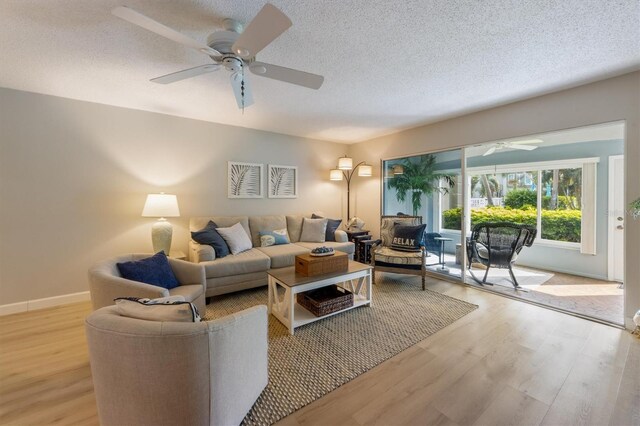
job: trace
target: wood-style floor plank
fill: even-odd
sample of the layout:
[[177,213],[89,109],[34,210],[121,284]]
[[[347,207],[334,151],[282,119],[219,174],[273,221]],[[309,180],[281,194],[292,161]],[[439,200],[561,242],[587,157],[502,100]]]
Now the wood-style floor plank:
[[[280,421],[278,425],[437,425],[450,426],[479,425],[598,424],[616,426],[640,425],[640,341],[627,332],[455,284],[430,279],[429,289],[479,305],[478,309],[458,321]],[[97,425],[98,421],[84,332],[84,318],[90,311],[90,303],[76,304],[0,317],[0,425]]]

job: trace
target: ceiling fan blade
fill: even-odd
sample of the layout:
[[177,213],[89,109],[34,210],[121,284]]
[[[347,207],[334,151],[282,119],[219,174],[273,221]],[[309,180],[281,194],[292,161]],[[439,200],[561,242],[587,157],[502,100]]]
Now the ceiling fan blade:
[[534,150],[538,148],[538,146],[528,145],[513,144],[509,144],[508,147],[512,149],[522,150],[526,150],[529,151]]
[[253,100],[252,93],[248,80],[246,76],[244,78],[244,91],[242,85],[243,78],[241,73],[236,73],[231,74],[230,80],[232,88],[237,102],[238,108],[242,109],[247,107],[253,104]]
[[149,80],[155,83],[167,84],[190,78],[203,74],[216,71],[221,67],[216,64],[206,64],[172,73],[159,77]]
[[126,6],[120,6],[111,10],[112,14],[120,18],[171,40],[175,42],[197,50],[208,55],[217,56],[222,56],[219,52],[203,43],[199,42],[148,17]]
[[253,62],[250,66],[251,72],[257,75],[313,89],[319,89],[323,83],[324,77],[320,75],[313,74],[297,70],[261,62]]
[[496,151],[496,147],[494,146],[490,148],[483,154],[483,156],[487,156],[492,154]]
[[243,58],[248,59],[253,57],[285,31],[292,25],[291,21],[286,15],[273,5],[267,3],[247,26],[232,46],[233,51]]
[[539,143],[543,143],[543,140],[539,139],[529,139],[527,140],[519,140],[510,142],[510,144],[526,144]]

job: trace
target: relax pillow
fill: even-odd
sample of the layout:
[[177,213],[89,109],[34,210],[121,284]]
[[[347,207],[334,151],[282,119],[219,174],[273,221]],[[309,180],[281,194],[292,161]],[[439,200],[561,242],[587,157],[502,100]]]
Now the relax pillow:
[[395,250],[415,252],[420,251],[423,241],[424,232],[426,228],[426,224],[411,226],[413,225],[402,225],[396,224],[393,229],[393,234],[391,248]]
[[191,232],[192,239],[200,244],[209,245],[214,249],[216,258],[222,258],[230,254],[229,248],[227,244],[220,234],[217,231],[218,226],[213,221],[209,221],[206,227],[198,231]]
[[132,261],[117,263],[116,265],[122,277],[123,278],[161,287],[169,290],[179,286],[179,284],[163,250],[150,257],[136,261]]
[[327,224],[329,220],[322,218],[324,219],[314,219],[304,218],[303,223],[300,239],[301,242],[325,242]]
[[227,244],[232,254],[235,255],[244,251],[250,250],[252,247],[252,242],[244,229],[240,223],[239,223],[227,228],[216,228],[217,232],[220,234]]
[[263,231],[259,232],[260,239],[261,243],[261,247],[266,247],[276,245],[286,244],[290,243],[289,236],[288,238],[287,228],[277,230],[269,231]]
[[[325,234],[325,241],[335,241],[335,232],[339,227],[343,219],[327,219],[327,226]],[[323,217],[315,214],[312,214],[312,219],[322,219]]]
[[122,316],[139,319],[153,321],[194,322],[200,322],[201,319],[197,309],[192,303],[185,301],[184,297],[177,295],[158,299],[138,298],[118,298],[114,299],[119,313]]

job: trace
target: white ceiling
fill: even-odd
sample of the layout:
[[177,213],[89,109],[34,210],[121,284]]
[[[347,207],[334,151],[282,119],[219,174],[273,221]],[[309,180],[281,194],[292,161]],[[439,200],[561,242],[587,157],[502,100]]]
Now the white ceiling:
[[478,0],[399,1],[385,0],[271,0],[294,21],[292,27],[258,55],[258,60],[324,75],[326,80],[319,92],[251,75],[255,104],[242,112],[237,108],[224,70],[169,85],[152,84],[148,79],[209,62],[207,57],[110,15],[110,9],[123,3],[197,40],[204,41],[210,32],[221,28],[220,19],[228,16],[247,23],[261,9],[264,1],[238,0],[1,0],[0,5],[0,86],[280,133],[348,143],[365,140],[407,128],[603,78],[640,68],[640,2],[636,0],[566,0],[560,1]]

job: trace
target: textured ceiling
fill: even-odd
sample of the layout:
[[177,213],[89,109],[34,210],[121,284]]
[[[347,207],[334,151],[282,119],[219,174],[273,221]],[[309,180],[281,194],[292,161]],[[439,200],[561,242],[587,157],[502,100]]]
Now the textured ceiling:
[[115,0],[1,0],[0,5],[0,86],[294,135],[343,142],[360,141],[415,126],[595,80],[640,68],[640,2],[636,0],[529,0],[441,0],[437,1],[325,0],[275,0],[271,1],[294,21],[292,27],[258,55],[258,60],[324,75],[326,80],[321,90],[315,91],[251,75],[255,104],[242,113],[236,106],[225,70],[168,85],[151,84],[148,79],[209,62],[207,57],[110,15],[110,9],[123,3],[201,42],[210,32],[221,28],[221,19],[228,16],[247,23],[260,9],[265,2],[246,0]]

